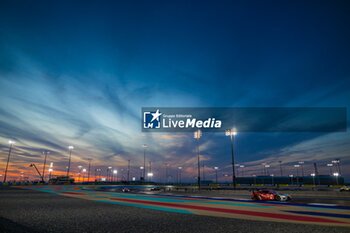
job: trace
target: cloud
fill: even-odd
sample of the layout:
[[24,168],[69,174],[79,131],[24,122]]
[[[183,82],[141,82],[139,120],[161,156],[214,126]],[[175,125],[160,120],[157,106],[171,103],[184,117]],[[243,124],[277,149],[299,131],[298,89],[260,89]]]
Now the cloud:
[[[239,15],[240,8],[235,8],[238,14],[232,14],[232,7],[223,6],[219,9],[199,8],[194,16],[191,8],[181,8],[182,19],[174,20],[179,12],[174,12],[165,4],[166,11],[145,10],[131,5],[120,5],[116,3],[118,7],[109,8],[86,5],[87,14],[77,19],[75,15],[65,11],[65,5],[55,6],[55,13],[43,21],[31,16],[36,13],[22,6],[19,16],[14,18],[12,8],[6,6],[0,9],[0,119],[0,147],[2,164],[6,160],[9,138],[16,141],[10,171],[27,168],[30,162],[42,164],[42,150],[50,150],[50,161],[55,161],[55,170],[64,173],[67,162],[68,145],[74,145],[72,170],[82,163],[86,167],[86,158],[92,158],[94,166],[105,168],[109,166],[124,168],[130,158],[132,162],[134,176],[139,174],[139,166],[143,164],[143,143],[147,144],[146,156],[161,173],[166,162],[174,178],[177,166],[183,166],[183,177],[192,181],[196,173],[196,144],[192,134],[142,134],[140,130],[140,108],[147,106],[184,107],[303,107],[328,106],[349,107],[349,63],[347,57],[350,48],[342,46],[349,41],[346,31],[348,13],[337,7],[337,16],[323,24],[322,9],[312,13],[313,17],[301,14],[297,20],[287,17],[295,12],[268,12],[283,22],[289,22],[292,26],[287,28],[281,24],[264,20],[260,15],[251,15],[252,19],[238,25],[232,24]],[[247,174],[261,171],[261,162],[270,162],[276,170],[279,160],[283,160],[285,164],[292,164],[301,159],[309,164],[313,161],[327,161],[337,156],[347,168],[348,132],[345,136],[314,134],[242,134],[236,138],[236,162],[246,164]],[[213,166],[219,166],[222,172],[230,174],[231,153],[228,138],[221,134],[205,134],[200,140],[200,153],[209,173]],[[254,19],[259,19],[259,25],[253,25]],[[312,26],[314,34],[305,25]],[[52,28],[54,22],[62,22]],[[34,174],[31,168],[27,173]]]

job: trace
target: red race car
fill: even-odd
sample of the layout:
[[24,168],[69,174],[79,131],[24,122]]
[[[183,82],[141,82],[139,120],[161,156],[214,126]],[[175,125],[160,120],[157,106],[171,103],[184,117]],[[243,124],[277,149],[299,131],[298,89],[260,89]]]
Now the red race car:
[[263,200],[267,200],[284,201],[290,201],[292,197],[286,194],[279,194],[278,192],[270,190],[259,190],[257,191],[252,192],[251,197],[254,200],[262,201]]

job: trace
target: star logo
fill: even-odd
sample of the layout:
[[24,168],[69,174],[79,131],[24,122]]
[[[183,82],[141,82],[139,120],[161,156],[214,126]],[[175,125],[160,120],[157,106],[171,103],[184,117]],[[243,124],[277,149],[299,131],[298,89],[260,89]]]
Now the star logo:
[[163,113],[159,113],[159,109],[156,109],[158,110],[154,113],[151,113],[151,114],[153,117],[151,121],[152,122],[155,120],[159,121],[159,116],[163,115],[161,114]]
[[158,108],[155,112],[149,112],[147,111],[143,112],[143,128],[148,129],[146,128],[157,129],[161,128],[161,122],[160,118],[162,114],[162,112],[161,114]]

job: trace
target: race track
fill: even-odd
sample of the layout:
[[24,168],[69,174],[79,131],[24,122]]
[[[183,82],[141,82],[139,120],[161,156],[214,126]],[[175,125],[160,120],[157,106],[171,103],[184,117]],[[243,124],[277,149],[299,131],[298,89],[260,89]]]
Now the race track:
[[27,186],[22,188],[56,194],[93,201],[151,209],[171,212],[229,218],[251,220],[280,222],[304,224],[314,224],[328,226],[341,226],[350,227],[350,207],[346,206],[315,204],[294,203],[272,202],[259,202],[242,199],[233,199],[225,198],[185,196],[153,194],[110,192],[86,190],[83,186]]

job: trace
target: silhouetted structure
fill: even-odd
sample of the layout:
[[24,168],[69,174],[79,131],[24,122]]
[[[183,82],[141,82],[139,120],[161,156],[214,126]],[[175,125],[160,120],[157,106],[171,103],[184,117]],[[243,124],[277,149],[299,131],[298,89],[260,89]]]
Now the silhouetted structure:
[[237,177],[237,183],[240,184],[277,184],[300,185],[304,184],[311,185],[315,184],[318,185],[338,185],[336,184],[343,185],[344,183],[344,178],[340,176],[336,177],[337,176],[324,175],[320,175],[318,176],[307,176],[301,177],[303,176],[295,177],[297,176],[289,177],[264,176],[248,177]]

